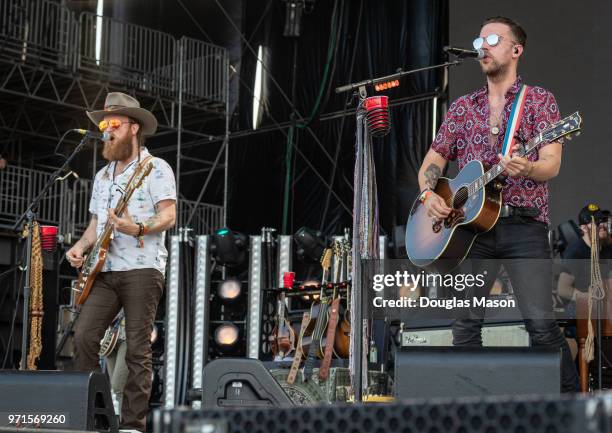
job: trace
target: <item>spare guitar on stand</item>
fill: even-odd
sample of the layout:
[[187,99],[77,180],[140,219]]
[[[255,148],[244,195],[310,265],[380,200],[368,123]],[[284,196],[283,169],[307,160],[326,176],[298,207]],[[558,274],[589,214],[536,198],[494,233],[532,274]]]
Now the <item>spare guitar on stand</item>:
[[314,301],[310,310],[310,321],[301,340],[303,353],[308,353],[304,365],[304,382],[310,380],[317,358],[323,356],[322,343],[323,333],[327,327],[330,298],[326,295],[326,291],[331,264],[332,250],[328,248],[324,251],[321,262],[322,270],[322,277],[319,301]]

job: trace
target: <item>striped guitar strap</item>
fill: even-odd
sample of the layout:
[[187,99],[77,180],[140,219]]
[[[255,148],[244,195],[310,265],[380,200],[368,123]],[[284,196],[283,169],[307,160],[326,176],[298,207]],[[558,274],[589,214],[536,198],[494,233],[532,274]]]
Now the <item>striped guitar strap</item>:
[[515,150],[516,140],[515,136],[518,130],[524,109],[526,97],[529,87],[523,84],[514,101],[507,126],[503,144],[502,151],[502,156],[511,156]]

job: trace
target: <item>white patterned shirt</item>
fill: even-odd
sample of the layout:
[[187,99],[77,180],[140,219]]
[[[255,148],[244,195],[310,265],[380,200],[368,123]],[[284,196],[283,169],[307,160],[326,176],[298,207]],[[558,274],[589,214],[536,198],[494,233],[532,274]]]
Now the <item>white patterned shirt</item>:
[[[125,271],[134,269],[153,268],[158,270],[165,275],[166,260],[168,255],[165,246],[165,232],[152,233],[144,235],[144,246],[140,248],[136,237],[115,231],[110,246],[102,272],[111,271]],[[133,195],[128,203],[128,212],[134,222],[144,223],[156,213],[155,206],[159,201],[171,199],[176,201],[176,190],[174,173],[167,162],[159,158],[152,158],[153,169]],[[97,236],[101,233],[108,219],[108,208],[115,208],[125,188],[138,163],[138,157],[128,164],[123,173],[112,176],[115,170],[116,162],[109,163],[96,174],[93,185],[89,211],[97,217]],[[140,161],[150,155],[147,149],[143,147],[140,153]]]

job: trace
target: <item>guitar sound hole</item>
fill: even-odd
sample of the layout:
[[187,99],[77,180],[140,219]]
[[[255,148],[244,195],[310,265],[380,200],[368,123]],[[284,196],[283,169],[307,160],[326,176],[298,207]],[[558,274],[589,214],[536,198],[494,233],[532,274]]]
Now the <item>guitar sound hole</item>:
[[462,207],[466,202],[468,198],[468,188],[466,187],[461,187],[456,193],[453,198],[452,205],[453,209],[458,209]]

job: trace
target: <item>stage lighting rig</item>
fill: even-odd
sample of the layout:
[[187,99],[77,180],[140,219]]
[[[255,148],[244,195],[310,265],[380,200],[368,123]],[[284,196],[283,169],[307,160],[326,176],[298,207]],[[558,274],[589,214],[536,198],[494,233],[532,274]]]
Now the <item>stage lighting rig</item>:
[[236,266],[242,264],[246,258],[247,237],[241,233],[235,232],[228,228],[220,228],[212,237],[211,254],[219,264],[229,266]]
[[241,344],[239,344],[243,333],[239,326],[231,322],[226,322],[221,324],[215,329],[213,338],[214,344],[214,350],[215,348],[218,355],[214,357],[233,356],[237,356],[241,354]]
[[321,232],[306,227],[302,227],[294,234],[294,239],[298,247],[296,252],[299,259],[309,261],[319,262],[326,246],[325,240]]
[[235,301],[239,298],[242,293],[242,282],[234,278],[230,278],[225,280],[220,283],[217,289],[217,294],[221,301],[229,303]]

